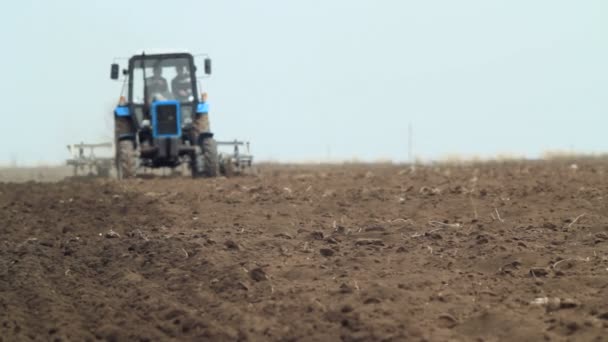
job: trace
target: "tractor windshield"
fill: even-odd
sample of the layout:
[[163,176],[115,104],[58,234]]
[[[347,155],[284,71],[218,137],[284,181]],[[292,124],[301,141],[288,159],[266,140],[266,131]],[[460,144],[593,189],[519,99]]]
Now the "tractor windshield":
[[[194,76],[191,70],[191,64],[189,58],[157,58],[145,57],[147,58],[134,61],[132,75],[132,100],[134,104],[144,104],[144,96],[149,97],[145,100],[149,103],[164,100],[177,100],[183,103],[193,102],[195,98],[193,87],[195,83]],[[145,86],[148,91],[143,91]]]

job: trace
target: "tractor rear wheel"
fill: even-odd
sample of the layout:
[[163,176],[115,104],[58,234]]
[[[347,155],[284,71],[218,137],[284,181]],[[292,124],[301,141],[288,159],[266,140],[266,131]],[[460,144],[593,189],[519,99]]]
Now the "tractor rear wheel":
[[225,176],[226,177],[231,177],[235,175],[235,166],[233,162],[231,157],[225,157],[227,158],[223,158],[221,163],[220,164],[220,168],[221,174]]
[[111,168],[109,167],[102,166],[98,166],[97,169],[97,176],[100,177],[105,178],[109,177]]
[[207,177],[217,177],[219,173],[219,166],[217,145],[215,140],[211,137],[207,137],[202,140],[201,145],[202,155],[204,163],[204,175]]
[[137,169],[136,160],[135,149],[132,141],[128,140],[123,140],[118,142],[117,157],[117,174],[119,179],[123,179],[134,178],[136,175],[136,167]]

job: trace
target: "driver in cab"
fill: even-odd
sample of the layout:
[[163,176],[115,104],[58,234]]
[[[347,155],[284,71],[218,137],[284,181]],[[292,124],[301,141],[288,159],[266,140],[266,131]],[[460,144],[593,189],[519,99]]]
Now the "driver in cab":
[[153,99],[157,99],[158,95],[163,96],[168,90],[168,84],[166,79],[162,77],[162,68],[159,64],[153,67],[153,76],[146,78],[146,88],[147,86],[149,96]]
[[177,100],[184,101],[188,101],[188,99],[191,95],[191,81],[189,73],[185,71],[184,65],[176,65],[176,71],[177,75],[172,81],[172,91]]

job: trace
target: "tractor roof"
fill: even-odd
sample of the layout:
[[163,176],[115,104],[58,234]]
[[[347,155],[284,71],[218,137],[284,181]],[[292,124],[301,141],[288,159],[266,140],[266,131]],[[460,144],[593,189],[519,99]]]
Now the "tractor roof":
[[[152,61],[161,59],[162,60],[168,59],[185,58],[191,60],[195,59],[191,53],[187,52],[178,52],[174,51],[166,52],[160,52],[151,50],[147,50],[137,54],[133,55],[130,59],[130,61],[142,61],[140,60]],[[145,55],[141,54],[145,53]]]
[[150,61],[150,63],[155,63],[159,60],[184,59],[193,60],[194,56],[187,52],[177,52],[153,53],[146,51],[144,56],[142,53],[133,55],[130,59],[131,62],[144,60],[147,67],[153,66],[153,64],[148,65]]
[[151,48],[149,49],[144,49],[134,52],[134,56],[138,55],[142,55],[143,52],[147,55],[157,55],[178,54],[191,54],[189,50],[183,49],[167,49]]

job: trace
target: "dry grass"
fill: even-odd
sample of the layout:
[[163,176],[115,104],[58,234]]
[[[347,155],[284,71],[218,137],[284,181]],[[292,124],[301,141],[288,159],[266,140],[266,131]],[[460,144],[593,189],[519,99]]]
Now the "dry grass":
[[560,150],[551,150],[541,153],[541,159],[546,160],[566,160],[587,159],[599,159],[608,157],[608,153],[583,153],[570,151]]
[[0,182],[26,182],[30,181],[43,182],[55,182],[60,181],[67,177],[71,176],[72,172],[71,168],[64,166],[46,166],[44,167],[0,167]]
[[[365,167],[371,165],[383,165],[387,166],[396,165],[409,165],[430,166],[434,165],[443,166],[463,166],[479,164],[504,163],[514,163],[532,160],[520,155],[504,153],[489,157],[483,157],[475,155],[451,154],[435,160],[424,159],[417,156],[412,163],[406,161],[386,159],[365,160],[356,158],[346,159],[331,159],[281,161],[277,160],[263,160],[255,162],[256,168],[265,168],[279,165],[297,168],[312,166],[317,167],[323,165],[329,168],[344,166],[358,166]],[[72,175],[72,169],[66,166],[55,166],[39,165],[37,166],[0,166],[0,182],[25,182],[29,181],[46,182],[56,182]],[[538,160],[543,160],[574,163],[580,161],[589,160],[608,159],[608,153],[578,153],[570,151],[550,150],[542,153]],[[166,174],[167,170],[162,170],[160,174]]]

